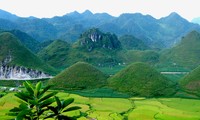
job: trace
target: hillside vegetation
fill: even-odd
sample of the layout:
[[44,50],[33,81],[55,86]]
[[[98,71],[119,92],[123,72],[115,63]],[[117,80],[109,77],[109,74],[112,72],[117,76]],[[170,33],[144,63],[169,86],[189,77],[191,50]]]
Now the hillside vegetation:
[[128,93],[132,95],[144,96],[148,97],[157,96],[167,96],[172,95],[175,91],[175,85],[174,83],[163,76],[158,72],[154,69],[148,65],[144,63],[135,63],[122,70],[110,78],[108,80],[109,86],[119,91]]
[[83,62],[79,62],[64,70],[56,76],[53,78],[49,80],[49,84],[52,85],[54,85],[55,88],[70,89],[81,89],[94,88],[98,88],[104,86],[106,83],[107,76],[97,69],[91,65]]

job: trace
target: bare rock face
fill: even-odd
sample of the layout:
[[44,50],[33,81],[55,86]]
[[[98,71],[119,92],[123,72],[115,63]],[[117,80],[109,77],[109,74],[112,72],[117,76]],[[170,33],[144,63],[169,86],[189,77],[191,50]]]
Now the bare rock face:
[[9,64],[12,60],[12,58],[9,54],[1,63],[0,61],[0,79],[11,79],[22,80],[35,79],[46,78],[50,78],[51,76],[41,71],[31,69],[21,66],[9,66]]

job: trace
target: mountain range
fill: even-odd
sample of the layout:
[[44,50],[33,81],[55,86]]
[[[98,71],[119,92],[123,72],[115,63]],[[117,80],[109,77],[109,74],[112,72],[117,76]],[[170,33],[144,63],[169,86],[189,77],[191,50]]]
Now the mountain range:
[[35,17],[22,18],[2,10],[0,10],[0,29],[8,30],[17,29],[25,32],[35,39],[40,42],[48,40],[61,39],[71,43],[75,42],[79,37],[82,32],[90,28],[94,27],[98,28],[104,32],[110,32],[116,34],[117,36],[121,36],[126,34],[134,36],[142,40],[153,48],[164,48],[174,46],[178,42],[179,42],[182,36],[193,30],[200,31],[200,26],[197,24],[191,23],[176,13],[172,13],[168,16],[160,18],[161,19],[156,19],[149,15],[143,15],[139,13],[126,13],[122,14],[118,17],[114,17],[106,13],[98,13],[94,14],[88,10],[82,13],[74,12],[66,14],[62,16],[56,16],[52,18],[44,18],[40,19]]

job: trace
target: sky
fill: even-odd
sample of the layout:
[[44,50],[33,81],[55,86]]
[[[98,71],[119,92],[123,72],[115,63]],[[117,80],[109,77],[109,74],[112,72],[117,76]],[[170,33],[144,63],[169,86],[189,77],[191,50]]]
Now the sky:
[[85,10],[89,10],[94,13],[101,13],[105,12],[111,14],[109,15],[118,16],[123,13],[134,13],[138,12],[144,14],[144,15],[148,14],[153,16],[154,17],[160,19],[158,18],[164,17],[168,15],[172,12],[176,12],[183,17],[189,21],[191,21],[193,18],[200,17],[200,13],[199,0],[0,0],[0,9],[10,12],[19,16],[24,17],[34,16],[40,18],[57,16],[61,16],[67,13],[74,12],[72,11],[77,11],[81,13],[85,11]]

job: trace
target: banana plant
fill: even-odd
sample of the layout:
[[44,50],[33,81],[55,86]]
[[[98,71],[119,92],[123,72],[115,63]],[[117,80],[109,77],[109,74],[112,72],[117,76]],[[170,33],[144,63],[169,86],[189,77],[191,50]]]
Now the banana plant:
[[70,98],[66,100],[60,100],[56,95],[55,98],[57,105],[56,107],[52,106],[48,106],[48,110],[49,109],[54,113],[52,114],[51,114],[47,117],[45,118],[50,118],[54,117],[55,119],[56,120],[72,120],[75,118],[69,117],[63,113],[65,113],[70,112],[76,110],[81,109],[81,107],[75,106],[69,107],[70,104],[74,102],[74,99],[72,98]]
[[16,107],[10,110],[10,113],[7,115],[11,115],[16,116],[16,120],[21,120],[25,119],[32,120],[38,120],[40,119],[40,115],[41,117],[45,111],[48,111],[48,106],[54,102],[55,102],[54,96],[58,93],[57,92],[53,92],[47,93],[47,90],[49,90],[51,86],[46,86],[43,90],[42,87],[42,83],[40,82],[37,83],[36,86],[34,86],[30,83],[28,82],[24,82],[23,85],[24,86],[26,90],[15,94],[15,96],[19,98],[19,102],[22,103],[18,106],[20,107]]

